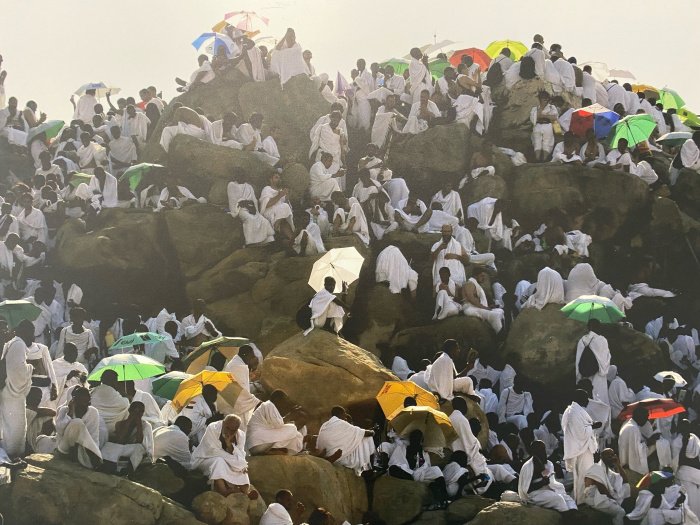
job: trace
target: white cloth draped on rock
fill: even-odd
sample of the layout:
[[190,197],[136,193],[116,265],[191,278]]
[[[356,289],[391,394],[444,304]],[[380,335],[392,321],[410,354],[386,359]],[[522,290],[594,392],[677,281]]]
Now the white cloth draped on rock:
[[623,379],[617,376],[617,367],[614,365],[610,365],[608,371],[608,379],[610,382],[608,388],[608,398],[611,411],[611,417],[615,420],[627,404],[637,401],[636,400],[636,394],[628,387]]
[[388,282],[391,294],[400,294],[402,289],[407,288],[412,291],[416,290],[418,278],[417,272],[411,268],[408,262],[397,246],[389,245],[377,255],[375,275],[377,282]]
[[326,456],[330,456],[338,450],[342,450],[342,455],[335,463],[354,470],[357,475],[371,468],[370,458],[375,450],[373,438],[365,436],[365,430],[333,416],[320,427],[317,440],[317,448],[325,451]]
[[559,304],[564,304],[565,300],[564,295],[564,284],[561,275],[556,271],[548,267],[544,267],[538,274],[535,293],[526,300],[523,306],[525,308],[536,308],[540,310],[550,303]]
[[265,401],[259,405],[253,413],[248,425],[246,440],[246,449],[253,454],[262,453],[274,448],[286,448],[289,454],[295,454],[303,450],[303,436],[294,424],[284,422],[283,418],[274,404],[270,401]]
[[275,230],[267,219],[260,213],[251,214],[247,209],[240,209],[237,216],[241,219],[245,243],[246,246],[269,243],[274,241]]
[[340,231],[349,231],[350,223],[354,218],[355,220],[353,227],[351,231],[353,233],[368,247],[370,240],[368,223],[363,209],[358,200],[351,196],[348,200],[350,207],[349,212],[342,208],[336,209],[334,216],[334,222],[337,217],[340,217],[341,222]]
[[681,148],[680,154],[682,163],[685,168],[692,169],[696,171],[700,171],[700,150],[693,139],[686,140]]
[[248,472],[248,465],[244,448],[245,434],[239,429],[236,435],[236,443],[230,453],[223,448],[221,438],[223,420],[209,424],[200,443],[194,450],[192,454],[192,469],[198,469],[207,476],[210,482],[221,479],[231,484],[240,486],[249,484]]
[[393,358],[391,369],[393,373],[403,381],[407,380],[409,376],[415,373],[408,365],[408,363],[405,359],[398,355]]
[[163,128],[160,141],[160,146],[168,153],[170,145],[175,136],[183,134],[192,136],[203,141],[207,139],[207,135],[201,127],[190,123],[182,122],[178,122],[177,124]]

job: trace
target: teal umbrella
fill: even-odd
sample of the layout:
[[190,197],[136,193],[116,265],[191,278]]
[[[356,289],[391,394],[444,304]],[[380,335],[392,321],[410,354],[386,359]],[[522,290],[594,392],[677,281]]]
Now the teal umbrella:
[[145,163],[140,163],[127,168],[120,177],[120,181],[128,180],[131,191],[135,191],[142,180],[144,175],[156,168],[161,168],[165,167],[159,164]]
[[622,138],[626,139],[630,148],[632,148],[636,145],[647,140],[651,135],[657,124],[655,120],[651,115],[643,114],[630,115],[618,121],[613,127],[611,133],[611,139],[610,144],[611,148],[616,148],[619,140]]
[[111,345],[109,349],[110,352],[114,350],[119,350],[133,347],[138,345],[151,344],[163,341],[167,338],[166,337],[156,333],[150,332],[140,332],[127,335],[120,338]]
[[436,80],[440,78],[444,75],[444,69],[447,67],[452,67],[452,64],[448,60],[440,59],[435,59],[428,62],[428,67],[431,73],[432,77]]
[[41,310],[39,307],[26,300],[22,299],[23,300],[6,300],[0,303],[0,318],[4,318],[8,323],[9,327],[13,329],[23,320],[35,321],[39,317]]
[[623,312],[609,299],[604,297],[593,295],[583,295],[564,306],[561,310],[568,318],[586,323],[591,319],[596,319],[603,323],[610,324],[617,322],[625,317]]
[[407,71],[409,67],[409,63],[407,60],[399,58],[393,58],[380,63],[380,67],[384,68],[388,65],[391,65],[394,69],[396,75],[401,76],[406,69]]
[[183,380],[190,379],[193,375],[179,371],[172,371],[154,379],[152,382],[152,394],[165,399],[172,400]]
[[30,129],[27,135],[26,145],[29,145],[33,139],[42,133],[45,133],[47,140],[56,137],[65,124],[63,120],[50,120]]
[[68,183],[75,188],[82,183],[89,184],[93,176],[88,174],[82,173],[73,173]]
[[685,104],[685,102],[681,96],[674,90],[668,88],[664,88],[659,91],[659,101],[663,106],[666,111],[671,108],[676,109],[682,108]]
[[165,366],[152,359],[142,355],[136,354],[118,354],[103,359],[99,362],[88,378],[89,381],[99,381],[105,370],[112,370],[117,373],[119,381],[136,380],[141,380],[157,376],[165,373]]

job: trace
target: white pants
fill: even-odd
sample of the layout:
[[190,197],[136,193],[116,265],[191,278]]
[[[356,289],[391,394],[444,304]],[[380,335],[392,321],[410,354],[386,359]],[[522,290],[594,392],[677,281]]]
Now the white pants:
[[592,485],[584,488],[584,493],[583,502],[601,512],[610,516],[614,525],[623,525],[625,513],[625,510],[614,500],[604,495],[600,494],[597,487]]
[[452,316],[458,315],[460,311],[460,305],[444,290],[440,290],[436,297],[436,305],[433,320],[442,320]]
[[102,449],[102,456],[105,460],[117,463],[120,458],[128,458],[134,470],[139,466],[146,455],[146,451],[143,445],[139,443],[135,444],[127,444],[125,445],[107,442]]
[[554,135],[552,125],[548,123],[546,124],[536,124],[533,129],[531,137],[534,151],[545,151],[548,153],[552,153],[554,146]]
[[594,458],[592,453],[588,452],[584,452],[574,458],[566,460],[566,466],[573,476],[573,497],[577,504],[584,502],[585,474],[594,463]]
[[503,327],[504,317],[504,311],[499,308],[489,310],[475,307],[470,304],[465,304],[463,307],[464,314],[468,316],[473,316],[484,320],[490,324],[495,332],[499,333]]
[[311,327],[304,332],[304,335],[308,335],[313,328],[323,328],[325,325],[328,319],[331,319],[333,324],[334,330],[337,334],[342,329],[343,325],[343,318],[345,314],[345,310],[340,306],[333,302],[331,302],[325,311],[318,317],[314,319],[311,319]]
[[479,265],[490,266],[495,266],[495,255],[491,253],[484,253],[480,254],[476,253],[469,253],[469,262]]
[[11,458],[15,458],[24,455],[27,429],[26,412],[26,398],[23,396],[15,396],[10,393],[7,387],[0,390],[0,448],[4,449]]

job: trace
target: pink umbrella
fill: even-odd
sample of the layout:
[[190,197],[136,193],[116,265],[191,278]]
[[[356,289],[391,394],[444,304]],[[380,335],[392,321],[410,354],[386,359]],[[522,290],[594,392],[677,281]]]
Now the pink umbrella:
[[227,25],[231,25],[244,32],[245,33],[255,33],[260,32],[254,26],[258,21],[262,22],[266,27],[269,23],[269,19],[265,17],[261,16],[254,12],[244,11],[238,11],[224,14],[224,19],[213,26],[212,30],[216,32],[221,32]]

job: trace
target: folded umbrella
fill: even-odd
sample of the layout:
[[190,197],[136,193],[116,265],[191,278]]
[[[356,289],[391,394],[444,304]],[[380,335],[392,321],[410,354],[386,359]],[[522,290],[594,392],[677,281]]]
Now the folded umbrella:
[[591,319],[596,319],[603,323],[610,324],[615,323],[624,318],[624,314],[610,299],[594,295],[583,295],[565,305],[561,310],[568,318],[586,323]]
[[0,318],[4,318],[7,322],[10,328],[13,329],[23,320],[35,321],[39,316],[41,312],[40,308],[27,300],[21,299],[23,300],[7,300],[0,302]]
[[403,409],[394,416],[390,421],[391,425],[400,437],[407,438],[415,430],[420,430],[423,435],[423,446],[427,448],[443,448],[449,445],[458,437],[448,416],[444,413],[427,406],[411,406]]
[[642,407],[648,410],[649,414],[649,419],[658,419],[670,417],[687,411],[684,406],[671,399],[663,398],[650,398],[627,405],[619,414],[618,419],[622,421],[631,418],[634,411],[637,407]]
[[662,383],[665,379],[670,378],[674,380],[676,388],[682,388],[686,386],[687,382],[679,373],[672,371],[661,371],[654,375],[654,379]]
[[136,354],[118,354],[102,359],[96,366],[87,379],[93,381],[99,381],[105,370],[112,370],[117,373],[119,381],[148,379],[165,373],[165,369],[164,365],[152,359],[142,355]]
[[50,120],[44,122],[33,128],[31,128],[27,134],[26,144],[29,145],[33,139],[43,132],[48,140],[56,137],[65,124],[63,120]]
[[623,138],[627,140],[630,149],[640,143],[648,140],[656,126],[656,121],[652,116],[644,114],[628,115],[617,122],[612,129],[612,135],[610,143],[610,148],[616,148],[619,140]]
[[403,408],[405,399],[409,397],[414,399],[418,406],[427,406],[437,410],[439,406],[435,395],[410,381],[387,381],[379,392],[376,397],[385,416],[389,417],[399,410]]
[[497,57],[501,52],[503,48],[508,48],[511,53],[511,60],[518,61],[529,51],[526,45],[519,41],[513,40],[499,40],[490,43],[484,51],[491,58]]
[[569,128],[571,132],[580,137],[584,137],[589,129],[593,129],[597,138],[600,139],[607,137],[615,123],[620,120],[620,115],[613,111],[597,103],[586,107],[575,110],[572,114]]
[[320,291],[324,286],[324,279],[329,276],[334,278],[336,282],[334,293],[339,293],[342,289],[342,282],[346,282],[348,285],[358,279],[364,260],[363,256],[353,247],[346,248],[336,248],[330,250],[314,263],[308,283],[316,292]]

